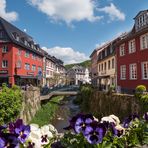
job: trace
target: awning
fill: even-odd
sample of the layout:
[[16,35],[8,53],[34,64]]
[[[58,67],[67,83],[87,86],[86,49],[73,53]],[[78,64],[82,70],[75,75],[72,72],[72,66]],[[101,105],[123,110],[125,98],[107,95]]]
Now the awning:
[[27,79],[37,79],[37,77],[35,76],[26,76],[20,75],[16,75],[16,77],[20,78],[24,79],[22,78]]
[[0,78],[9,78],[9,76],[7,75],[0,75]]

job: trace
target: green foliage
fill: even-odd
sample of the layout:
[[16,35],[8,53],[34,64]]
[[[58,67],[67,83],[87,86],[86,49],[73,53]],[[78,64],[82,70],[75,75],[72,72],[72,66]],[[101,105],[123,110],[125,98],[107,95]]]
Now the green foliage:
[[76,99],[75,103],[79,104],[82,111],[87,113],[88,111],[89,113],[90,103],[90,99],[92,95],[93,90],[91,85],[87,84],[83,85],[81,85],[80,90],[80,92]]
[[79,63],[73,64],[69,64],[65,65],[66,69],[69,69],[76,65],[79,65],[86,68],[89,68],[91,64],[91,61],[90,60],[86,60],[86,61]]
[[145,94],[141,96],[141,101],[145,103],[148,103],[148,94]]
[[0,93],[0,125],[5,124],[11,121],[14,121],[18,116],[19,115],[22,104],[22,95],[21,90],[18,86],[14,85],[12,88],[8,88],[5,83],[4,85],[3,83],[2,88],[2,89]]
[[143,85],[138,85],[136,88],[135,94],[136,98],[141,98],[141,97],[146,90],[146,87]]
[[136,88],[136,92],[142,92],[146,91],[146,87],[143,85],[138,85]]
[[40,126],[42,126],[46,124],[50,124],[48,123],[53,119],[55,115],[59,105],[58,105],[62,98],[63,100],[63,97],[61,96],[57,96],[59,97],[54,97],[46,104],[42,105],[41,109],[37,111],[36,115],[34,117],[31,121],[30,123],[35,123],[39,125]]
[[147,112],[148,110],[148,94],[144,92],[146,92],[146,87],[143,85],[138,85],[136,88],[135,96],[137,99],[138,103],[142,106],[142,110],[145,112]]

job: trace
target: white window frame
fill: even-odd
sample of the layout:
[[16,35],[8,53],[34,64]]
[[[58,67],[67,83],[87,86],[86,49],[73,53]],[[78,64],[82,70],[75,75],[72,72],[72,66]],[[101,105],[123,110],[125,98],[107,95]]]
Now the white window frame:
[[121,65],[120,68],[120,79],[122,80],[126,80],[126,65]]
[[[142,68],[142,79],[144,79],[144,80],[148,80],[148,61],[146,61],[141,63],[141,68]],[[146,70],[144,69],[144,64],[146,64]],[[144,72],[144,71],[146,71]],[[145,73],[146,72],[146,73]],[[145,75],[146,74],[146,75]]]
[[25,52],[25,57],[29,58],[30,56],[30,52],[28,51]]
[[120,54],[119,52],[120,56],[124,56],[125,54],[125,44],[121,44],[119,48],[119,49]]
[[136,52],[136,46],[135,39],[133,39],[129,41],[128,44],[129,49],[129,53],[133,53]]
[[8,66],[8,61],[6,60],[2,60],[2,68],[7,68]]
[[[148,48],[148,33],[141,35],[140,38],[140,49],[143,50]],[[144,40],[142,39],[145,38]]]
[[3,45],[2,48],[2,53],[4,53],[8,52],[8,45]]
[[131,80],[136,80],[137,78],[137,64],[135,63],[133,63],[129,65],[130,77]]
[[30,64],[29,63],[25,63],[25,70],[30,70]]
[[32,65],[32,71],[36,71],[36,65]]

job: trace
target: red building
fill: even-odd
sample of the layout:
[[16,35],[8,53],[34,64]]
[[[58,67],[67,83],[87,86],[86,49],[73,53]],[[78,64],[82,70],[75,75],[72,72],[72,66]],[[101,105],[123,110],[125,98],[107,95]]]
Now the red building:
[[117,58],[117,81],[118,89],[121,89],[122,92],[127,92],[129,93],[134,91],[137,85],[138,85],[142,84],[146,86],[148,91],[148,10],[143,10],[145,11],[140,11],[134,19],[135,21],[134,25],[132,30],[119,41],[116,48]]
[[37,85],[40,79],[38,76],[42,74],[43,64],[43,52],[39,45],[33,42],[33,38],[28,35],[24,32],[20,30],[2,18],[0,16],[0,85],[5,82],[6,83],[11,85],[15,84],[20,85],[30,84]]

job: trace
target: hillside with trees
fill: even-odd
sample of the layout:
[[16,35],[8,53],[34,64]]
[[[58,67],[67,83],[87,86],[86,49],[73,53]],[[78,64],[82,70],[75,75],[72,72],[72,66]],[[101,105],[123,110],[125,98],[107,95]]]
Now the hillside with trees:
[[65,65],[66,69],[69,69],[76,65],[78,65],[82,66],[86,68],[89,68],[91,64],[91,61],[90,60],[86,60],[86,61],[79,63],[69,64]]

